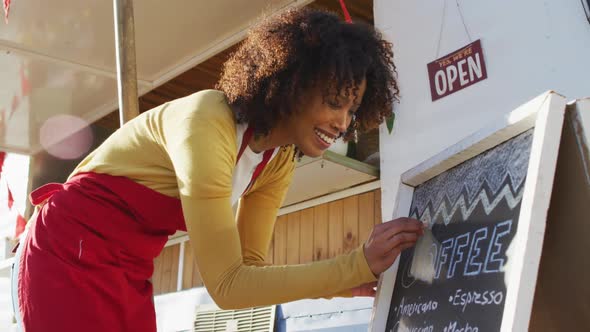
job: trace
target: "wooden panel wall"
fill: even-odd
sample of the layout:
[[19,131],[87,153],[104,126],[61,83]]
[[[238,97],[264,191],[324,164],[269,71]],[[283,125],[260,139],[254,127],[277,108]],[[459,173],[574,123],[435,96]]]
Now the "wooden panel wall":
[[[381,222],[381,196],[380,189],[349,197],[285,215],[279,216],[275,225],[274,234],[267,257],[267,262],[275,265],[304,263],[326,259],[351,251],[363,243],[368,237],[374,225]],[[156,260],[153,278],[154,294],[158,294],[176,291],[178,268],[179,251],[180,245],[167,247]],[[182,289],[186,289],[203,286],[189,241],[185,243],[184,262]]]
[[189,240],[185,244],[185,250],[184,263],[183,276],[182,289],[188,289],[203,286],[203,283],[199,273],[198,267],[195,261],[192,248]]
[[175,291],[177,286],[178,266],[179,266],[178,261],[180,250],[179,252],[180,245],[173,245],[175,246],[165,247],[161,254],[154,261],[154,272],[152,278],[152,282],[154,290],[154,294],[160,294]]
[[347,253],[359,246],[367,239],[374,225],[381,222],[380,199],[380,189],[371,192],[349,197],[285,215],[279,217],[276,223],[273,241],[269,250],[268,261],[274,265],[303,263],[330,258],[343,253]]

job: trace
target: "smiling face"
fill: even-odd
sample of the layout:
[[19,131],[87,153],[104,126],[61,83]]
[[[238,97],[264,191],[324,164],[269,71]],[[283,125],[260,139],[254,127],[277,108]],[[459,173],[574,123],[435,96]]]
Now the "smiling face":
[[312,157],[316,157],[322,155],[335,141],[341,134],[345,133],[361,103],[366,87],[366,81],[363,80],[356,91],[356,98],[353,89],[346,91],[342,91],[338,97],[335,97],[335,93],[331,93],[324,98],[322,88],[311,89],[302,99],[289,120],[288,130],[291,137],[295,144],[303,154]]

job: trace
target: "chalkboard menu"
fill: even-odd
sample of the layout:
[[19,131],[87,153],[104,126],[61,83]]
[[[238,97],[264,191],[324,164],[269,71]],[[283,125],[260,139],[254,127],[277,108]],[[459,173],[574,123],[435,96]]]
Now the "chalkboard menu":
[[508,263],[511,243],[516,232],[533,136],[533,128],[474,157],[415,187],[409,215],[430,225],[429,229],[414,247],[403,252],[400,259],[385,331],[438,331],[451,332],[500,331],[507,287],[504,273]]

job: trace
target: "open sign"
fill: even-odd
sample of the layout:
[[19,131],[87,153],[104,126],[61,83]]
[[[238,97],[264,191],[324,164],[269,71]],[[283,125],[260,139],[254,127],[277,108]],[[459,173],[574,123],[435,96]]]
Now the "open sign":
[[487,78],[487,74],[480,39],[458,50],[427,64],[432,101],[434,101],[472,85]]

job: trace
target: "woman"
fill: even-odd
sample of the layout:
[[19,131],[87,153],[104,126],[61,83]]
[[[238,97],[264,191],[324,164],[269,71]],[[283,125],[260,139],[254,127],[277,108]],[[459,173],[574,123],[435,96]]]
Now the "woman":
[[289,185],[297,155],[319,156],[339,137],[350,138],[355,131],[372,129],[390,114],[397,93],[391,45],[369,26],[344,23],[334,15],[308,9],[288,11],[258,25],[226,64],[217,90],[202,91],[160,106],[142,114],[119,129],[77,167],[65,184],[48,184],[31,193],[32,203],[42,207],[19,250],[18,287],[18,310],[26,331],[156,331],[150,279],[153,269],[153,260],[161,251],[168,237],[177,230],[187,230],[203,281],[213,299],[221,308],[237,308],[273,304],[300,299],[341,295],[373,295],[376,277],[391,265],[402,250],[413,245],[423,230],[417,220],[401,219],[376,226],[366,243],[350,253],[329,260],[292,266],[268,266],[264,263],[277,213]]

